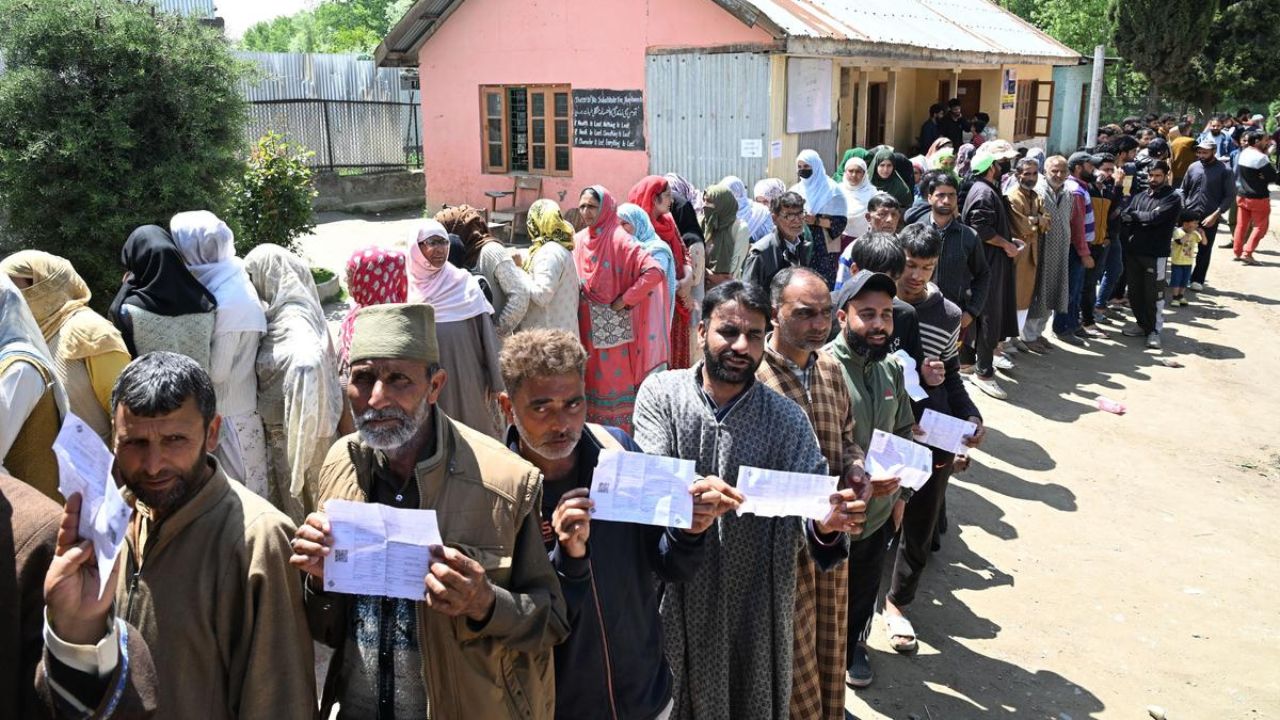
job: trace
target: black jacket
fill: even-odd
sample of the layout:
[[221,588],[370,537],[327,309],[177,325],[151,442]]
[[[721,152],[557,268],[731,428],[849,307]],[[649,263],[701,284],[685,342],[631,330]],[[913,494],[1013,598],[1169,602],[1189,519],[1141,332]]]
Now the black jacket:
[[783,269],[794,266],[809,267],[812,257],[813,243],[807,227],[803,231],[794,256],[786,250],[785,241],[780,241],[776,233],[771,233],[752,244],[743,268],[741,279],[745,282],[751,282],[768,291],[774,276]]
[[1276,168],[1271,163],[1266,155],[1252,148],[1247,148],[1238,155],[1235,177],[1236,190],[1239,196],[1248,199],[1265,199],[1270,197],[1269,184],[1280,182]]
[[1171,186],[1166,185],[1156,192],[1148,190],[1133,197],[1128,205],[1121,213],[1126,253],[1151,257],[1168,257],[1171,252],[1172,233],[1182,208],[1182,200]]
[[[990,282],[990,273],[982,242],[975,231],[956,218],[943,229],[938,229],[943,237],[943,246],[933,280],[945,297],[975,318],[979,317],[985,308]],[[931,215],[925,215],[917,224],[932,223]]]
[[[592,520],[587,558],[575,559],[561,553],[549,520],[562,495],[573,488],[589,487],[602,445],[588,426],[575,451],[578,458],[576,477],[569,481],[544,483],[542,510],[544,543],[561,582],[571,629],[567,640],[553,649],[556,673],[556,717],[563,720],[600,717],[650,719],[660,714],[672,697],[673,676],[664,654],[657,582],[682,582],[692,577],[705,557],[705,536],[689,537],[680,530],[625,523]],[[639,452],[640,448],[619,428],[605,428],[624,450]],[[517,448],[517,438],[514,427],[508,436],[508,446]]]

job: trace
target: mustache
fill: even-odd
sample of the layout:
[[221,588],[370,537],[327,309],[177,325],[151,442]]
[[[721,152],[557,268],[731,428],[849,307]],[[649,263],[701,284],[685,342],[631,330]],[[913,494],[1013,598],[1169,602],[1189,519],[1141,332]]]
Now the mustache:
[[359,424],[389,420],[397,420],[403,422],[409,422],[413,418],[398,408],[390,407],[381,410],[372,408],[368,409],[356,419]]

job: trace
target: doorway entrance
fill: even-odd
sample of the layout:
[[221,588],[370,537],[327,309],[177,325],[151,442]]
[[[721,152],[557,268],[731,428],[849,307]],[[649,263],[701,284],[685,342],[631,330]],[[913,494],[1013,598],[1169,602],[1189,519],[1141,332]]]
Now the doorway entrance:
[[886,125],[887,96],[888,82],[874,82],[869,84],[867,143],[864,147],[871,148],[885,143]]
[[[963,79],[958,82],[957,96],[960,100],[964,119],[970,119],[977,113],[982,110],[981,103],[982,81],[978,79]],[[950,80],[939,80],[937,102],[944,105],[950,100]]]

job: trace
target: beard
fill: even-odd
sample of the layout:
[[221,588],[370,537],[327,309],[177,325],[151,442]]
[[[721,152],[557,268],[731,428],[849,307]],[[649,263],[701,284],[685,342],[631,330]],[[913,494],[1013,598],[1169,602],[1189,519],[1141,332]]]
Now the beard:
[[[705,368],[709,375],[714,379],[720,382],[738,385],[746,383],[754,375],[761,361],[746,355],[740,354],[730,349],[726,349],[717,355],[712,354],[707,343],[703,342],[703,347]],[[738,360],[746,363],[745,367],[741,369],[734,368],[727,365],[729,360]]]
[[[545,437],[539,445],[520,422],[518,413],[512,412],[512,418],[523,446],[540,457],[547,460],[563,460],[575,452],[583,431],[582,425],[564,434]],[[558,447],[552,444],[568,440]]]
[[817,351],[826,344],[828,337],[828,333],[824,332],[820,332],[807,335],[802,332],[797,332],[791,331],[783,325],[779,325],[776,331],[780,332],[783,339],[788,345],[811,353]]
[[1019,183],[1022,188],[1028,190],[1035,190],[1038,183],[1038,179],[1028,181],[1024,180],[1019,180]]
[[884,342],[879,344],[871,344],[862,336],[846,327],[845,338],[847,344],[855,353],[871,362],[878,362],[885,359],[889,353],[889,336],[885,333],[878,333],[873,336],[884,338]]
[[[397,450],[412,440],[427,422],[430,416],[431,404],[423,402],[412,416],[399,408],[391,407],[381,410],[371,408],[355,418],[358,432],[362,440],[372,448],[385,451]],[[376,427],[371,423],[393,419],[397,424],[385,427]]]
[[172,485],[164,490],[151,489],[150,482],[168,479],[165,474],[153,476],[140,472],[130,477],[121,476],[125,486],[146,506],[166,516],[182,506],[202,488],[206,479],[204,475],[208,464],[208,454],[202,451],[195,463],[189,468],[173,477]]

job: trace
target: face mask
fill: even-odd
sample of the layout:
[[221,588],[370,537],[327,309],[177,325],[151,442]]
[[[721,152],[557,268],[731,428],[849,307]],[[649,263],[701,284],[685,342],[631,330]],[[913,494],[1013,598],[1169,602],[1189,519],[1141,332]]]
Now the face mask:
[[798,175],[800,179],[808,179],[813,176],[814,172],[812,168],[806,168],[798,171]]

